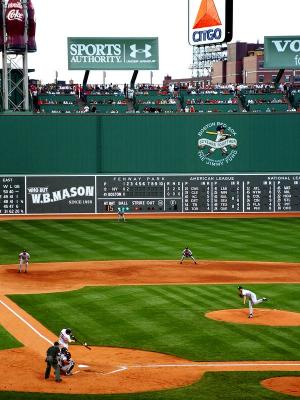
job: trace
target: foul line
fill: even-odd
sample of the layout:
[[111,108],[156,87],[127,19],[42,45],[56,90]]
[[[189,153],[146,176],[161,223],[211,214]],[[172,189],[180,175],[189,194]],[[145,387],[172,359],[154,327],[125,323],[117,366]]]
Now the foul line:
[[50,344],[54,344],[53,343],[36,329],[27,321],[22,317],[15,311],[9,306],[1,300],[0,299],[0,303],[5,307],[12,313],[20,320],[24,323],[33,331],[39,336]]
[[108,375],[113,374],[127,370],[131,368],[177,368],[194,367],[203,368],[214,368],[247,367],[266,367],[266,366],[270,367],[274,367],[279,366],[277,367],[290,366],[300,366],[300,363],[283,362],[263,363],[258,362],[236,363],[204,363],[198,362],[200,363],[182,364],[144,364],[121,366],[114,370],[107,373],[102,373],[102,375]]

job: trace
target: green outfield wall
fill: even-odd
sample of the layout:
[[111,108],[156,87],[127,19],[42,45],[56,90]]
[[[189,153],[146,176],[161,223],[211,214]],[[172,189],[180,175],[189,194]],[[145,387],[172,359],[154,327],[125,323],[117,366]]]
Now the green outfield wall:
[[[215,173],[277,172],[300,171],[300,113],[259,113],[255,114],[243,113],[210,113],[196,114],[145,115],[0,115],[0,143],[1,147],[0,170],[1,174],[70,174],[109,173]],[[217,130],[220,125],[225,126],[225,134],[231,136],[219,143],[217,139]]]

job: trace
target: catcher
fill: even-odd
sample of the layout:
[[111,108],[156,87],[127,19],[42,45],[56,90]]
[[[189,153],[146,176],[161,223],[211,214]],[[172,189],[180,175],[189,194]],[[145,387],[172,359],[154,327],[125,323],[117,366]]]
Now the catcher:
[[71,354],[66,347],[63,347],[60,352],[59,362],[60,372],[68,376],[71,375],[72,375],[72,371],[75,365],[75,363],[71,356]]
[[192,254],[192,252],[187,246],[182,252],[182,256],[180,262],[181,265],[185,257],[186,258],[191,258],[194,262],[194,264],[198,264],[197,263],[195,259]]

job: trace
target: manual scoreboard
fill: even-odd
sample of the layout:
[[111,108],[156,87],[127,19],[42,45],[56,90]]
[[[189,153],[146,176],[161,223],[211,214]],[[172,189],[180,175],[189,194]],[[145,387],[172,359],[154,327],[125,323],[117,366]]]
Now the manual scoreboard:
[[0,176],[0,214],[38,214],[117,213],[120,208],[132,213],[244,213],[300,212],[300,173],[276,174],[271,174],[145,174],[93,175],[70,175]]
[[98,212],[110,212],[121,206],[129,207],[131,212],[185,212],[189,213],[228,212],[236,212],[240,213],[247,212],[277,212],[300,211],[300,174],[284,175],[278,174],[258,175],[137,175],[97,176],[98,202],[97,206]]

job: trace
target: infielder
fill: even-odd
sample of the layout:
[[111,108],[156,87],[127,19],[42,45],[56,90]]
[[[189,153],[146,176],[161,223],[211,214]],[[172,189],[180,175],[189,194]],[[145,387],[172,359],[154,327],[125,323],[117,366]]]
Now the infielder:
[[68,350],[69,344],[70,343],[75,342],[74,338],[73,340],[72,337],[72,333],[71,329],[67,328],[63,328],[65,329],[62,329],[59,336],[59,341],[58,339],[60,349],[65,348]]
[[181,265],[185,257],[186,258],[191,258],[194,262],[194,264],[198,264],[197,263],[195,259],[192,254],[192,252],[187,246],[182,252],[182,256],[180,262]]
[[28,271],[28,266],[30,255],[25,249],[19,254],[19,271],[17,272],[21,273],[22,271],[22,267],[23,263],[25,264],[25,268],[24,272],[27,273]]
[[248,299],[249,307],[249,314],[248,318],[253,318],[253,305],[256,305],[268,300],[268,299],[264,297],[260,299],[257,299],[257,297],[255,293],[251,291],[240,286],[238,286],[239,294],[240,297],[243,298],[243,303],[245,304],[247,299]]

